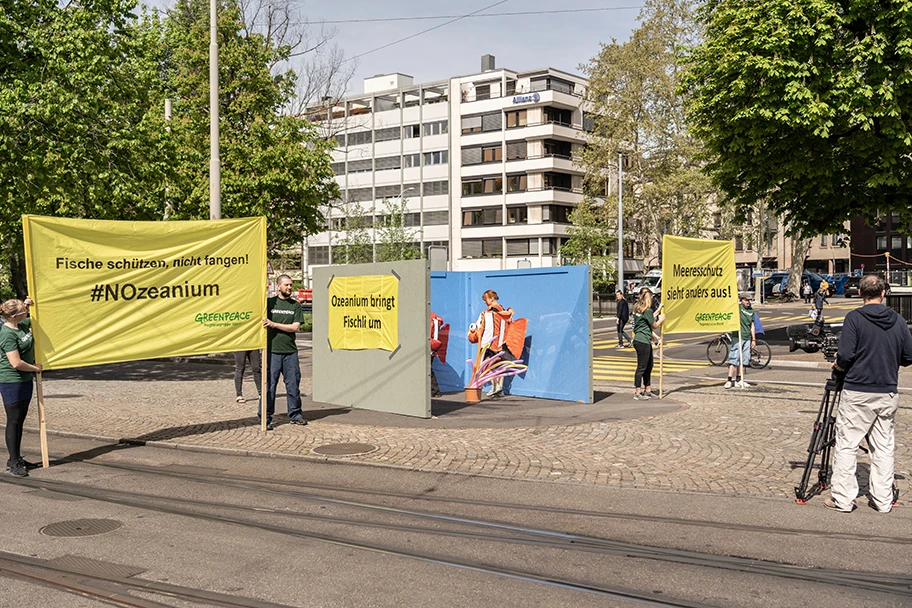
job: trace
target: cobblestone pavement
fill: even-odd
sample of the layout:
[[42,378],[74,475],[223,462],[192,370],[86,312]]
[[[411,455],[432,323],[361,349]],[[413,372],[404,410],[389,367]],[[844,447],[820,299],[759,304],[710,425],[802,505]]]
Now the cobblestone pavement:
[[[256,403],[238,404],[234,402],[233,367],[190,363],[146,362],[49,373],[44,386],[51,455],[55,455],[53,433],[76,434],[116,440],[126,438],[203,450],[226,450],[326,459],[309,451],[323,444],[362,442],[377,446],[376,450],[346,460],[432,471],[670,491],[692,491],[735,495],[792,496],[804,463],[809,436],[822,393],[819,388],[782,385],[760,385],[741,391],[724,391],[719,385],[680,378],[667,380],[669,399],[685,405],[675,412],[619,421],[518,428],[448,428],[444,416],[434,428],[411,428],[343,423],[337,409],[317,412],[306,428],[281,423],[274,432],[261,433],[254,414]],[[897,428],[897,471],[902,492],[906,493],[912,460],[909,402],[905,396]],[[37,451],[37,435],[29,434],[25,440],[25,450]],[[37,430],[34,399],[27,427]],[[867,473],[867,456],[859,457],[861,472]],[[310,394],[310,378],[304,378],[301,389]],[[284,396],[278,396],[277,411],[284,411]],[[256,394],[250,382],[246,394]]]

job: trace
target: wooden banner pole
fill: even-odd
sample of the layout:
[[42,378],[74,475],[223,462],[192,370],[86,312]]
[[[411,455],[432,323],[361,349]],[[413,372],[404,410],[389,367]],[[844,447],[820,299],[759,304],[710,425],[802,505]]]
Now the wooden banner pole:
[[39,421],[39,430],[42,458],[42,462],[43,468],[49,468],[49,461],[45,412],[43,394],[43,389],[42,372],[36,372],[36,386]]
[[261,359],[261,370],[260,405],[261,432],[267,432],[266,404],[267,378],[267,357],[268,353],[266,348],[260,349]]
[[660,362],[659,389],[659,398],[663,399],[664,362],[664,324],[660,328],[660,358],[659,356]]

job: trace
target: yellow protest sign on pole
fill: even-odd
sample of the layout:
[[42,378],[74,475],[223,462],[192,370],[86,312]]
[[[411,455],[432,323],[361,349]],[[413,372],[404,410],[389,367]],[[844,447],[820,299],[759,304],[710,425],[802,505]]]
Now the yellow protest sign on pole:
[[668,236],[663,236],[662,300],[666,318],[663,328],[665,333],[713,332],[737,330],[739,326],[738,311],[738,296],[733,243],[729,241],[720,241]]
[[395,275],[368,275],[364,276],[332,277],[329,287],[328,337],[331,349],[354,350],[378,349],[393,351],[398,347],[398,307],[399,281]]
[[35,322],[36,361],[49,370],[161,357],[265,348],[265,330],[262,326],[266,295],[266,218],[173,222],[145,222],[82,220],[24,215],[23,220],[27,272]]

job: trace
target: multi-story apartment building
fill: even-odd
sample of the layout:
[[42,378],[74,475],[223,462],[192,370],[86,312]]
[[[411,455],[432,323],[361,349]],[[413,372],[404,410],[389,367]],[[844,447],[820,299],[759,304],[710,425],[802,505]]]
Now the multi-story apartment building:
[[401,198],[407,202],[406,227],[415,233],[415,246],[426,252],[430,246],[445,248],[448,270],[471,270],[558,266],[558,250],[567,233],[569,211],[582,199],[582,169],[574,164],[574,155],[585,142],[587,121],[582,108],[583,78],[551,68],[525,72],[494,68],[494,57],[485,55],[480,73],[426,84],[414,84],[412,77],[398,73],[365,78],[364,94],[350,96],[309,116],[335,136],[338,145],[333,154],[333,167],[343,198],[327,210],[327,231],[305,239],[304,273],[311,277],[310,267],[345,262],[333,253],[345,230],[345,205],[359,203],[366,212],[368,232],[376,244],[378,220],[384,215],[383,200]]

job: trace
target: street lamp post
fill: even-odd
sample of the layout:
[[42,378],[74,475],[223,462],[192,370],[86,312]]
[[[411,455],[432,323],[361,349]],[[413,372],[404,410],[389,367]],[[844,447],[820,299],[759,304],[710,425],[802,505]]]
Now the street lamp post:
[[221,219],[220,182],[219,131],[218,53],[217,34],[217,0],[210,0],[210,150],[210,219]]
[[624,268],[623,245],[623,212],[622,193],[623,189],[622,185],[623,169],[623,154],[619,152],[618,159],[618,227],[617,231],[618,245],[618,279],[616,289],[619,289],[626,294],[624,283]]

